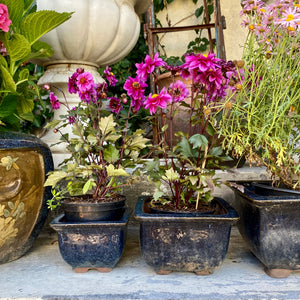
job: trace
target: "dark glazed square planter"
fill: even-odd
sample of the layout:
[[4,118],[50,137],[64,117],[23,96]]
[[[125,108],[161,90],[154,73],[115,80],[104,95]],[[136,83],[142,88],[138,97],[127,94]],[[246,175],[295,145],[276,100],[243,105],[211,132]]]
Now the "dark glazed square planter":
[[147,264],[151,266],[159,274],[167,274],[173,271],[190,272],[194,272],[199,275],[207,275],[213,273],[222,263],[226,255],[229,243],[231,227],[238,219],[238,216],[234,209],[227,204],[223,199],[219,198],[214,199],[220,209],[220,214],[203,214],[195,213],[173,214],[154,214],[149,212],[146,203],[151,199],[148,197],[140,197],[136,205],[135,213],[135,217],[140,223],[140,245],[142,254]]
[[130,208],[126,208],[122,218],[117,221],[104,221],[82,222],[64,222],[64,214],[60,215],[51,222],[51,227],[57,230],[60,253],[65,261],[74,268],[75,272],[80,273],[86,272],[90,269],[96,269],[100,272],[110,272],[116,265],[120,259],[124,249],[126,238],[127,226],[130,214]]
[[283,278],[289,276],[292,270],[300,270],[300,194],[292,193],[287,192],[284,196],[284,190],[269,189],[269,187],[264,190],[262,186],[249,183],[241,183],[233,187],[236,197],[236,208],[240,216],[240,220],[238,223],[239,230],[250,250],[263,264],[266,272],[269,276],[277,278]]

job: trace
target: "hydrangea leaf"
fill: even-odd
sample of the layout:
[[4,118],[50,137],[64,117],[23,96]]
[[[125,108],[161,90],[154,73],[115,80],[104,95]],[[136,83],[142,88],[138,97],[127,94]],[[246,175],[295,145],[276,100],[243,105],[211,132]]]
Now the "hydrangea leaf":
[[20,29],[22,34],[24,35],[31,45],[32,45],[38,40],[45,34],[58,26],[63,23],[71,17],[72,13],[59,13],[54,11],[50,11],[42,10],[44,11],[39,11],[32,13],[28,15],[22,20]]

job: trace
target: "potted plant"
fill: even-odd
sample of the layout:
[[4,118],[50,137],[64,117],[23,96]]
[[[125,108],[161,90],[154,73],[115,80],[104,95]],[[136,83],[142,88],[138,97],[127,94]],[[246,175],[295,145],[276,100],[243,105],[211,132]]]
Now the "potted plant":
[[[140,242],[142,254],[147,263],[159,274],[167,274],[173,271],[187,271],[199,274],[210,274],[220,265],[225,257],[229,241],[231,226],[238,218],[236,212],[222,199],[212,197],[212,193],[218,181],[215,177],[215,169],[223,159],[221,147],[215,145],[216,135],[210,123],[211,107],[213,103],[224,96],[230,88],[229,81],[234,74],[234,64],[216,58],[214,54],[210,53],[206,56],[199,54],[186,55],[184,64],[172,71],[181,73],[182,78],[191,78],[193,82],[189,90],[182,81],[172,82],[168,88],[164,88],[157,94],[144,95],[144,83],[150,73],[156,76],[155,67],[169,68],[165,62],[156,54],[152,60],[148,55],[143,62],[137,65],[137,76],[128,80],[124,86],[133,100],[138,101],[148,110],[153,117],[159,119],[160,132],[161,138],[159,144],[153,146],[151,150],[152,159],[146,162],[144,167],[150,181],[156,185],[157,190],[151,197],[139,197],[135,211],[135,218],[140,221]],[[173,140],[173,133],[168,137],[166,132],[169,126],[173,132],[173,119],[181,105],[188,108],[189,114],[186,120],[188,127],[188,132],[177,131]],[[183,100],[190,95],[191,99],[190,105]]]
[[268,274],[274,277],[287,277],[292,270],[299,269],[299,254],[300,244],[298,235],[300,224],[298,216],[300,207],[300,196],[299,141],[300,120],[299,116],[300,106],[300,83],[299,26],[300,10],[299,5],[292,1],[286,2],[280,1],[267,5],[261,1],[243,1],[243,8],[242,12],[245,17],[244,24],[250,29],[244,48],[245,67],[243,71],[244,80],[235,94],[235,100],[229,97],[224,102],[218,116],[220,120],[217,129],[223,139],[223,146],[227,149],[234,149],[235,153],[245,155],[250,164],[265,166],[271,177],[270,185],[253,184],[235,185],[234,189],[237,196],[237,207],[240,213],[241,220],[239,224],[240,230],[251,250],[261,261],[264,265]]
[[[141,128],[133,132],[129,127],[129,120],[134,111],[138,111],[141,107],[131,100],[128,112],[122,112],[122,101],[127,102],[126,95],[122,95],[122,99],[115,97],[108,97],[108,84],[114,86],[117,80],[108,66],[104,72],[105,82],[95,84],[93,77],[90,73],[80,68],[69,78],[69,92],[78,94],[81,100],[77,106],[70,107],[66,96],[61,103],[54,94],[50,93],[53,109],[59,109],[62,104],[66,109],[66,114],[60,116],[61,120],[54,120],[46,126],[52,128],[56,133],[61,134],[61,141],[65,143],[70,155],[61,165],[60,169],[49,173],[45,186],[51,186],[53,198],[48,201],[49,207],[53,209],[62,204],[64,213],[57,217],[51,224],[58,233],[60,250],[63,257],[77,272],[84,272],[91,268],[95,268],[102,272],[108,272],[114,267],[120,258],[124,247],[126,225],[128,221],[130,210],[125,207],[125,197],[119,194],[122,186],[130,184],[132,176],[127,182],[118,178],[123,177],[129,177],[129,170],[135,167],[139,160],[140,153],[146,146],[148,139],[143,137]],[[65,127],[72,127],[72,133],[63,133]]]
[[[32,113],[36,106],[32,97],[34,93],[40,96],[28,68],[24,67],[27,61],[34,58],[52,55],[51,48],[46,44],[39,41],[40,37],[70,18],[71,14],[48,11],[35,12],[33,1],[25,1],[21,0],[11,1],[2,0],[0,4],[0,38],[1,44],[0,67],[0,173],[1,180],[0,189],[1,196],[0,229],[1,234],[0,251],[0,264],[19,258],[30,248],[42,228],[47,215],[47,206],[45,201],[49,194],[50,190],[44,189],[43,185],[46,177],[46,173],[53,169],[53,163],[51,153],[48,146],[34,136],[23,134],[22,131],[26,131],[28,123],[39,123]],[[32,164],[32,168],[28,168],[28,164]],[[18,134],[12,130],[20,131]]]

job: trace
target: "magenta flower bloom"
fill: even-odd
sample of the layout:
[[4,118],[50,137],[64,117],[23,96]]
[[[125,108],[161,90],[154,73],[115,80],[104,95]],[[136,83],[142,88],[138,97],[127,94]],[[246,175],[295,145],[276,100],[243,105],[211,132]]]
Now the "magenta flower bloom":
[[166,105],[172,101],[172,96],[166,92],[165,88],[163,88],[159,94],[154,94],[152,95],[151,93],[144,103],[146,109],[150,108],[149,109],[151,115],[155,114],[156,111],[158,107],[164,109],[168,106]]
[[137,67],[137,75],[142,79],[140,80],[146,81],[148,77],[149,74],[153,72],[155,68],[160,66],[164,66],[167,64],[160,58],[158,53],[156,53],[153,59],[148,55],[146,56],[145,61],[146,62],[134,65]]
[[145,82],[141,81],[139,77],[134,78],[130,77],[125,81],[124,88],[126,90],[128,95],[130,96],[135,100],[144,100],[145,98],[145,94],[144,96],[145,89],[148,85]]
[[69,77],[68,85],[68,89],[69,93],[76,93],[78,92],[77,79],[77,78],[79,74],[76,72],[74,72],[71,77]]
[[97,94],[95,88],[91,88],[90,90],[82,91],[78,91],[78,94],[81,100],[86,103],[90,103],[91,102],[96,103],[97,99]]
[[186,86],[182,81],[178,80],[174,83],[171,83],[169,87],[168,92],[171,95],[173,103],[174,102],[178,102],[182,101],[189,96],[189,91]]
[[107,81],[108,81],[109,85],[114,86],[115,86],[115,85],[118,81],[115,77],[115,76],[112,72],[110,67],[107,66],[105,70],[104,71],[104,75],[107,75],[105,76]]
[[214,53],[209,52],[208,55],[198,54],[188,55],[185,57],[185,61],[186,61],[183,67],[188,69],[192,74],[194,72],[192,71],[200,72],[204,72],[210,69],[214,70],[219,67],[217,62],[220,62],[220,59],[216,58]]
[[56,97],[53,92],[50,92],[49,96],[51,105],[54,110],[58,110],[60,107],[60,103],[57,99],[57,95]]
[[121,105],[121,100],[115,97],[113,97],[109,98],[110,102],[109,103],[109,107],[112,111],[114,113],[118,114],[123,108],[122,103]]
[[4,32],[8,32],[9,31],[9,27],[11,23],[11,20],[9,18],[7,6],[4,4],[0,3],[0,29],[4,31]]
[[95,84],[93,78],[92,74],[88,72],[83,72],[77,76],[76,82],[78,89],[80,93],[85,93],[93,88]]

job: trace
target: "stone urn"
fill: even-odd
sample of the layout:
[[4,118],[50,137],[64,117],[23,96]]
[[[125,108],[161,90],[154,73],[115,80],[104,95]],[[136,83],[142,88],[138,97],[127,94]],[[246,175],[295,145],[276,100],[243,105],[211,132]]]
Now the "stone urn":
[[[97,71],[98,67],[111,65],[119,61],[127,55],[134,47],[138,39],[140,31],[140,22],[139,15],[145,12],[153,0],[50,0],[36,0],[37,10],[54,10],[60,12],[74,12],[71,19],[44,36],[41,40],[51,45],[54,51],[53,57],[34,62],[44,65],[46,67],[46,71],[39,81],[39,85],[49,84],[62,90],[65,94],[70,105],[75,104],[79,99],[74,95],[69,94],[67,88],[68,79],[79,66],[92,74],[96,82],[101,82],[102,78]],[[51,148],[54,155],[55,165],[57,163],[56,155],[65,157],[65,147],[59,145]],[[47,143],[51,145],[57,142],[60,137],[50,132],[42,139]],[[63,98],[61,92],[54,88],[53,91],[58,96],[60,100]],[[54,117],[61,115],[63,112],[57,111]]]

